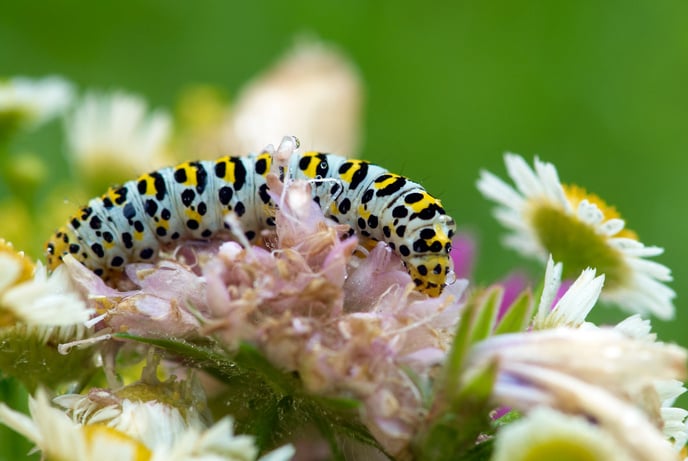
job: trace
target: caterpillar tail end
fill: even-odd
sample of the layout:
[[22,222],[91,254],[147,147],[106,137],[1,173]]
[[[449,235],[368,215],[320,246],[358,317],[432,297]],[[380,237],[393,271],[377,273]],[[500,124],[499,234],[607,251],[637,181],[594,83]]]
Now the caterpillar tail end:
[[448,276],[452,271],[451,259],[446,255],[424,255],[420,257],[413,258],[406,264],[412,279],[414,281],[417,290],[431,297],[436,297],[440,296],[448,281],[453,281]]
[[62,259],[64,255],[69,253],[71,242],[69,233],[66,227],[61,227],[52,235],[45,245],[46,265],[48,270],[52,271],[60,265],[62,264]]

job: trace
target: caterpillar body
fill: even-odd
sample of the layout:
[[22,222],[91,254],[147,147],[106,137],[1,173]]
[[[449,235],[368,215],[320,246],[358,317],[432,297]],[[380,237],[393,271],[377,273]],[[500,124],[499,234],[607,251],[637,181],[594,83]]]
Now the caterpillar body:
[[[231,211],[235,213],[248,240],[253,241],[262,229],[274,227],[274,216],[268,211],[275,206],[268,191],[266,180],[275,160],[273,153],[267,152],[243,157],[225,156],[212,161],[194,161],[160,169],[109,189],[101,196],[91,200],[51,237],[46,246],[48,268],[53,269],[60,264],[64,255],[71,254],[99,276],[119,270],[127,263],[154,259],[162,245],[190,239],[209,239],[228,229],[224,216]],[[444,286],[452,264],[449,254],[456,223],[445,212],[439,200],[431,196],[417,183],[362,160],[353,160],[331,154],[309,152],[302,154],[292,153],[286,171],[282,168],[282,179],[304,179],[311,182],[313,198],[329,218],[348,225],[362,237],[386,242],[402,259],[418,290],[432,296],[439,296]]]

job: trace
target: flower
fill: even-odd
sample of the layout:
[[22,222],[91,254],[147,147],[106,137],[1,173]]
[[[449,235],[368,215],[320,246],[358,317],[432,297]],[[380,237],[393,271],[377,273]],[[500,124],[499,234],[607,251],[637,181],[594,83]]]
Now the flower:
[[[185,427],[181,424],[179,412],[154,403],[127,403],[128,407],[144,406],[129,409],[130,416],[145,417],[143,421],[131,420],[122,427],[122,417],[117,427],[97,421],[82,424],[74,422],[63,412],[51,406],[44,391],[39,391],[36,398],[29,401],[31,417],[18,413],[0,402],[0,422],[22,434],[35,444],[47,459],[83,461],[97,460],[102,461],[116,460],[125,461],[177,461],[210,460],[252,461],[257,458],[258,450],[252,437],[243,435],[234,435],[232,418],[226,417],[208,429],[192,423]],[[260,459],[264,461],[280,461],[289,459],[294,451],[289,445]],[[139,431],[141,425],[146,426],[144,432]]]
[[472,235],[468,233],[460,233],[456,234],[452,240],[450,255],[453,263],[455,277],[461,279],[469,279],[473,274],[473,268],[475,264],[477,248],[476,242],[476,238]]
[[36,127],[62,112],[71,102],[73,95],[73,87],[68,81],[56,76],[52,76],[39,79],[33,79],[25,77],[16,77],[6,80],[0,80],[0,138],[9,133],[13,129],[24,126],[29,127]]
[[442,361],[448,349],[461,306],[459,301],[466,283],[458,282],[448,287],[439,298],[430,298],[415,291],[411,278],[398,257],[382,242],[369,251],[359,247],[357,251],[365,258],[354,255],[358,245],[357,237],[341,238],[348,229],[324,218],[319,206],[312,201],[308,183],[299,181],[284,186],[274,177],[269,188],[280,205],[275,215],[276,227],[275,235],[265,235],[268,248],[228,242],[220,247],[218,255],[203,268],[208,287],[209,327],[231,348],[243,340],[256,345],[274,365],[285,371],[296,371],[307,391],[315,394],[335,397],[350,396],[362,402],[361,419],[387,452],[399,454],[405,450],[425,412],[421,392],[409,377],[409,373],[428,379],[433,366]]
[[[273,174],[268,179],[272,196],[280,205],[275,214],[276,230],[262,234],[262,244],[250,245],[237,230],[238,242],[210,243],[184,242],[156,264],[132,264],[124,268],[133,289],[122,291],[109,287],[99,278],[72,258],[65,258],[64,265],[92,306],[100,313],[98,328],[150,337],[196,337],[213,333],[232,351],[243,341],[253,344],[280,370],[297,372],[307,392],[332,397],[353,397],[362,402],[362,420],[388,451],[399,452],[406,448],[425,410],[421,393],[408,372],[428,380],[430,371],[444,358],[461,308],[460,299],[466,284],[458,281],[447,288],[441,297],[431,298],[417,292],[399,257],[382,242],[370,250],[358,246],[357,237],[348,237],[348,227],[325,219],[322,210],[311,198],[310,185],[302,180],[283,185]],[[232,229],[237,229],[239,222],[231,222]]]
[[151,452],[143,443],[116,430],[107,427],[103,425],[83,426],[73,423],[65,413],[51,406],[45,391],[39,391],[36,397],[29,400],[29,406],[31,417],[26,416],[7,407],[4,403],[0,403],[0,422],[21,434],[35,444],[37,449],[41,451],[46,459],[57,460],[67,459],[77,461],[90,461],[96,459],[103,461],[116,460],[146,460],[151,459]]
[[116,92],[111,94],[91,93],[86,95],[66,121],[66,132],[69,148],[69,153],[76,168],[89,180],[98,179],[98,183],[109,184],[116,183],[135,175],[170,163],[164,148],[170,137],[171,121],[169,114],[160,110],[147,114],[147,104],[141,97],[122,92]]
[[[643,390],[642,400],[648,402],[647,406],[651,406],[659,418],[665,436],[668,440],[673,441],[673,446],[677,451],[683,449],[688,439],[688,411],[682,408],[674,407],[675,400],[687,391],[682,382],[674,379],[667,380],[657,380],[652,383],[652,388]],[[650,321],[634,315],[617,324],[614,329],[633,339],[650,343],[656,343],[657,335],[651,331]]]
[[50,335],[51,327],[64,327],[63,332],[71,331],[71,327],[83,330],[83,325],[90,317],[93,311],[87,308],[77,292],[73,290],[66,270],[59,269],[48,275],[44,266],[39,263],[37,267],[22,253],[16,252],[10,244],[0,238],[0,325],[11,325],[22,323],[30,327],[43,328],[46,337]]
[[58,350],[58,344],[73,341],[80,341],[91,332],[86,323],[94,311],[88,308],[72,285],[66,270],[60,268],[49,275],[42,264],[35,265],[20,252],[16,252],[10,244],[0,238],[0,367],[5,375],[20,379],[28,389],[32,389],[41,384],[55,385],[82,378],[92,370],[95,364],[92,350],[85,348],[63,356]]
[[[597,301],[604,282],[604,276],[595,277],[595,270],[585,269],[565,292],[558,302],[550,309],[553,297],[560,289],[562,268],[560,264],[555,264],[550,256],[547,267],[543,292],[537,314],[533,320],[532,327],[536,330],[563,327],[594,329],[599,328],[593,324],[585,322],[586,317]],[[679,381],[671,380],[654,380],[647,386],[636,388],[631,387],[626,391],[632,400],[638,402],[653,420],[657,420],[667,439],[672,440],[675,448],[679,449],[683,447],[688,439],[688,427],[685,421],[688,411],[672,406],[676,398],[686,390]],[[613,330],[620,333],[627,338],[646,344],[656,343],[656,335],[651,332],[650,321],[642,319],[637,313],[614,326]]]
[[[204,425],[197,409],[198,403],[186,398],[183,388],[175,383],[159,383],[154,386],[137,383],[115,391],[93,388],[87,395],[75,394],[67,394],[56,397],[54,401],[70,413],[74,422],[82,425],[103,424],[138,440],[151,449],[162,446],[169,446],[189,428],[202,428]],[[162,400],[171,400],[167,394],[177,390],[176,401],[163,402]]]
[[495,212],[497,219],[512,232],[505,239],[505,244],[528,256],[544,259],[550,254],[564,265],[565,277],[573,276],[589,266],[605,276],[605,286],[602,292],[602,299],[616,304],[632,312],[651,313],[663,319],[671,319],[674,314],[673,299],[676,293],[662,282],[671,281],[670,269],[645,258],[660,255],[664,249],[644,246],[634,233],[625,228],[625,224],[616,210],[594,195],[575,185],[569,186],[561,184],[555,167],[536,158],[533,169],[517,154],[505,154],[505,161],[509,175],[514,181],[516,189],[490,173],[483,171],[477,185],[480,191],[499,205]]
[[[288,371],[297,371],[306,388],[317,394],[332,396],[352,395],[363,402],[362,420],[384,447],[392,453],[404,450],[423,412],[421,396],[403,368],[423,376],[444,356],[459,306],[456,301],[464,284],[449,287],[440,298],[428,298],[414,292],[410,278],[398,258],[383,244],[378,244],[363,261],[351,256],[356,244],[356,238],[339,241],[336,226],[325,225],[319,207],[316,212],[319,219],[311,229],[304,228],[310,217],[294,219],[288,206],[282,206],[277,215],[277,235],[281,242],[293,241],[292,246],[283,245],[270,252],[259,247],[243,248],[233,242],[221,247],[218,257],[205,271],[209,287],[209,305],[219,334],[230,345],[242,339],[255,343],[276,366]],[[285,204],[297,189],[289,187]]]
[[620,444],[610,435],[582,417],[569,415],[544,407],[538,407],[522,419],[502,428],[497,434],[492,461],[518,461],[564,459],[579,459],[604,461],[612,459],[622,461],[631,459]]
[[89,306],[101,315],[99,326],[106,326],[118,331],[125,331],[131,334],[153,337],[164,336],[186,337],[197,335],[200,323],[188,310],[189,305],[203,312],[205,304],[205,280],[197,275],[186,265],[172,261],[162,261],[157,265],[138,263],[128,265],[125,272],[129,282],[135,284],[130,290],[122,291],[107,286],[102,279],[89,270],[74,258],[67,255],[62,263],[77,288],[88,300]]
[[642,405],[647,394],[642,392],[658,380],[682,379],[685,375],[686,350],[676,346],[632,339],[611,328],[554,328],[556,329],[502,335],[489,338],[475,346],[469,356],[469,369],[480,369],[490,362],[497,362],[499,369],[492,396],[496,404],[505,405],[527,413],[543,405],[569,414],[583,416],[613,437],[636,460],[675,459],[676,454],[661,430],[661,420],[657,421],[652,406]]
[[362,84],[356,68],[333,47],[317,42],[302,42],[295,47],[264,74],[259,76],[242,89],[226,125],[224,146],[229,146],[232,152],[252,152],[260,150],[273,139],[279,139],[286,133],[299,134],[303,146],[308,149],[352,155],[356,152],[360,135],[360,125],[362,106]]

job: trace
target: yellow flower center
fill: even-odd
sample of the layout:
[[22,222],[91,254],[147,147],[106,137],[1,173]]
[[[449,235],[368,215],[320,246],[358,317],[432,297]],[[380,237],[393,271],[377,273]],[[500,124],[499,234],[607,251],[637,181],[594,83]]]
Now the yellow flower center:
[[587,445],[568,440],[561,438],[554,438],[533,445],[526,453],[522,453],[518,461],[600,461],[607,459],[607,453],[602,453],[592,445]]
[[9,310],[4,307],[2,302],[3,292],[16,285],[24,282],[30,280],[33,275],[35,267],[32,261],[21,252],[14,251],[12,244],[0,238],[0,327],[4,327],[14,325],[17,319],[13,311]]
[[12,282],[10,286],[16,285],[22,283],[31,279],[34,273],[35,267],[34,263],[22,252],[17,252],[11,243],[0,238],[0,255],[9,258],[8,261],[12,261],[18,268],[18,273]]
[[[580,220],[576,214],[568,214],[560,206],[547,202],[537,202],[532,207],[530,216],[539,242],[552,256],[555,261],[563,262],[564,278],[575,278],[585,269],[589,267],[597,269],[598,273],[605,273],[605,288],[611,289],[624,284],[631,271],[621,252],[608,244],[610,236],[597,233],[594,227]],[[582,200],[586,199],[597,206],[604,215],[605,219],[620,218],[618,212],[595,195],[586,193],[584,189],[577,186],[564,186],[564,191],[575,211]],[[613,236],[637,239],[635,232],[624,229]]]
[[124,459],[138,461],[147,461],[151,459],[152,455],[151,451],[144,444],[122,432],[101,424],[83,426],[84,434],[89,451],[93,456],[104,452],[121,454],[120,459]]
[[[563,184],[562,186],[565,194],[574,211],[577,209],[581,201],[586,200],[590,203],[594,204],[602,213],[606,219],[619,219],[621,216],[614,206],[609,205],[596,194],[589,193],[582,187],[575,185],[569,185]],[[612,237],[620,237],[638,240],[638,236],[634,231],[624,228]]]

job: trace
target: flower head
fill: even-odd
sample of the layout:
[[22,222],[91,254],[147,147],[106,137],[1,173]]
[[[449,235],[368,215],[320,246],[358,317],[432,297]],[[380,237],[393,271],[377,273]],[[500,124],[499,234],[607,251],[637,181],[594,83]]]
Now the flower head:
[[112,329],[145,336],[169,336],[184,337],[196,334],[200,323],[190,312],[190,307],[203,311],[205,304],[205,281],[195,273],[186,265],[172,261],[161,261],[157,266],[143,263],[129,265],[126,270],[128,289],[121,291],[105,284],[103,280],[73,258],[66,256],[63,264],[76,286],[89,300],[89,305],[101,316],[99,326],[106,326]]
[[534,170],[519,156],[506,153],[505,160],[508,172],[515,184],[515,188],[488,172],[483,172],[477,186],[482,193],[499,204],[495,213],[498,220],[512,232],[505,240],[506,244],[525,255],[545,259],[549,254],[563,263],[564,277],[573,277],[589,266],[605,276],[605,285],[601,298],[634,312],[650,313],[667,320],[674,315],[673,299],[676,294],[663,283],[671,280],[670,269],[645,258],[661,254],[664,249],[644,246],[633,232],[625,228],[625,224],[616,210],[603,202],[598,196],[586,193],[581,187],[562,185],[554,165],[535,159]]
[[52,407],[45,392],[39,392],[35,399],[29,399],[30,418],[7,407],[4,403],[0,403],[0,422],[20,433],[36,445],[36,448],[42,452],[46,459],[55,460],[67,459],[77,461],[86,461],[97,459],[104,461],[124,460],[138,461],[151,459],[151,452],[144,444],[134,438],[116,430],[103,425],[83,426],[73,423],[64,412]]
[[[124,401],[119,408],[115,405],[103,409],[93,415],[96,420],[81,423],[73,422],[65,412],[51,406],[45,393],[40,391],[36,398],[30,400],[31,417],[18,413],[0,402],[0,421],[28,438],[47,459],[58,460],[91,461],[95,459],[106,461],[168,461],[214,460],[251,461],[256,459],[258,450],[252,437],[234,434],[232,418],[224,418],[208,430],[203,425],[184,422],[179,412],[158,403]],[[271,460],[280,461],[290,459],[292,452],[291,447],[285,447],[272,453]],[[72,398],[70,403],[80,406]],[[126,412],[130,417],[124,418]]]
[[497,434],[492,461],[515,461],[548,460],[552,459],[602,461],[613,459],[621,461],[626,461],[631,459],[625,451],[624,447],[616,442],[612,437],[582,417],[567,415],[545,407],[539,407],[522,419],[502,428]]
[[314,202],[307,182],[297,181],[285,185],[274,175],[268,175],[270,192],[279,206],[275,211],[275,230],[263,232],[257,244],[251,246],[240,230],[240,223],[230,215],[226,218],[236,232],[238,241],[206,243],[184,242],[156,264],[131,264],[124,269],[133,287],[123,291],[108,286],[85,267],[67,257],[64,263],[78,286],[101,315],[99,327],[151,337],[170,336],[195,337],[213,332],[231,351],[242,342],[250,342],[281,371],[296,372],[307,392],[330,397],[353,397],[363,403],[362,420],[387,450],[397,452],[406,448],[424,411],[422,394],[408,373],[428,378],[433,367],[441,362],[448,348],[462,306],[459,302],[466,283],[453,283],[439,298],[430,298],[414,290],[414,284],[399,257],[382,242],[371,249],[359,246],[356,236],[348,237],[348,227],[326,219],[320,207]]
[[278,183],[270,186],[280,204],[276,214],[276,235],[268,238],[271,250],[257,246],[245,247],[233,242],[223,244],[217,257],[208,264],[204,271],[208,284],[208,301],[214,330],[231,346],[242,340],[256,344],[272,363],[287,371],[296,371],[309,392],[330,396],[352,395],[364,404],[363,421],[386,449],[393,453],[406,447],[423,412],[421,394],[404,369],[424,376],[444,357],[460,307],[457,301],[465,284],[455,283],[440,298],[429,298],[414,291],[411,279],[398,257],[384,244],[380,243],[369,251],[362,248],[356,251],[368,254],[363,258],[354,255],[358,244],[356,236],[340,240],[347,229],[324,218],[320,209],[310,198],[309,184],[297,181],[282,191]]
[[331,46],[308,42],[299,44],[273,67],[250,83],[241,91],[226,128],[226,144],[235,152],[256,152],[273,139],[278,139],[286,133],[298,133],[304,146],[310,149],[328,152],[342,152],[351,155],[356,152],[359,138],[362,98],[362,85],[357,71],[353,65]]
[[109,185],[168,163],[165,148],[170,136],[171,120],[168,114],[159,110],[149,114],[146,102],[137,96],[121,92],[109,94],[88,93],[67,120],[66,131],[69,147],[69,152],[76,167],[89,180],[98,179],[98,183]]
[[[662,421],[655,412],[658,406],[642,405],[646,391],[657,379],[682,379],[685,375],[686,351],[676,346],[631,339],[613,329],[591,328],[557,328],[549,330],[503,335],[492,337],[475,346],[470,355],[471,368],[493,361],[498,363],[499,370],[493,393],[495,403],[512,407],[527,413],[541,406],[546,406],[569,414],[583,416],[612,437],[638,460],[675,459],[676,455],[662,430]],[[680,434],[674,433],[673,437],[680,438]]]
[[73,89],[71,84],[62,78],[55,76],[38,79],[34,79],[23,77],[16,77],[6,80],[0,80],[0,139],[3,135],[11,133],[13,129],[21,127],[35,127],[45,122],[63,111],[71,102],[73,95]]

